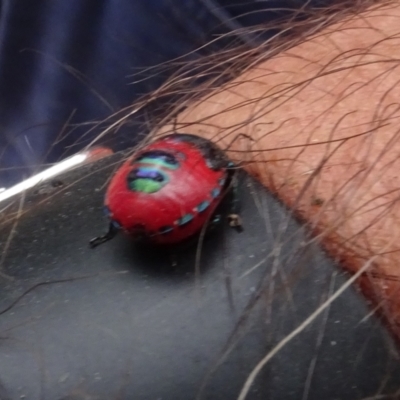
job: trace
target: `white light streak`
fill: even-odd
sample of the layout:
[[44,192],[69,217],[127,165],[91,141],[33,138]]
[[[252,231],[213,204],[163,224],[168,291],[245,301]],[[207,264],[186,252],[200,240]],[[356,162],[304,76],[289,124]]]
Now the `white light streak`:
[[81,153],[83,154],[78,154],[60,162],[49,168],[31,177],[8,189],[4,190],[0,190],[0,202],[5,200],[26,190],[33,187],[42,182],[51,178],[76,166],[80,164],[85,161],[88,155],[87,153]]

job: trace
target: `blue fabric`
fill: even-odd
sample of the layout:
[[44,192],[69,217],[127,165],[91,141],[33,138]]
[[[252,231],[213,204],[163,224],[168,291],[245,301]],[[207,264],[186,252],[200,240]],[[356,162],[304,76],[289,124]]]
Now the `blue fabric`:
[[[284,16],[291,13],[282,8],[295,8],[305,4],[306,0],[268,1],[207,0],[1,0],[0,7],[0,188],[35,172],[40,164],[54,162],[80,149],[99,133],[99,128],[84,136],[90,126],[79,124],[102,120],[116,111],[128,106],[139,96],[155,89],[168,77],[169,71],[134,84],[132,75],[144,68],[156,65],[191,52],[186,58],[192,60],[207,53],[214,52],[228,45],[227,40],[219,41],[199,51],[194,51],[219,35],[230,32],[241,26],[256,24],[266,20]],[[145,115],[140,113],[131,122],[131,126],[120,129],[107,144],[116,149],[134,143]],[[248,41],[248,37],[234,37],[228,40]],[[62,128],[68,122],[68,128]],[[274,10],[278,6],[282,9]]]

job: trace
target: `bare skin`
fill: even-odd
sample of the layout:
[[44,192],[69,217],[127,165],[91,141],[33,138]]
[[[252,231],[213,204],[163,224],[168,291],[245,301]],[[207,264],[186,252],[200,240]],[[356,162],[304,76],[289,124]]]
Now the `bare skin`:
[[231,148],[230,155],[234,160],[245,163],[247,169],[306,221],[330,254],[352,272],[358,271],[373,257],[371,266],[359,281],[364,292],[389,325],[392,331],[400,340],[400,271],[399,264],[400,204],[400,136],[399,122],[400,112],[400,4],[395,2],[384,7],[375,7],[326,28],[303,43],[254,66],[216,92],[192,105],[178,117],[178,129],[204,136],[216,141],[224,148],[240,133],[244,133],[254,140],[238,139]]

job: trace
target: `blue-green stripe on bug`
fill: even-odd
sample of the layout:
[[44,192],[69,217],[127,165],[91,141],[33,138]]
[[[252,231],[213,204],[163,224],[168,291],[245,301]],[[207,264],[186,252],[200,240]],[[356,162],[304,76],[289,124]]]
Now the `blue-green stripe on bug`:
[[217,198],[220,194],[221,192],[220,188],[214,188],[213,190],[212,188],[211,195],[213,198]]
[[176,221],[176,224],[179,226],[183,226],[187,224],[193,220],[194,218],[195,217],[191,214],[186,214]]
[[144,153],[135,160],[136,162],[146,164],[152,164],[158,166],[164,167],[170,169],[176,169],[179,167],[179,163],[177,159],[173,154],[160,150],[153,151]]
[[164,167],[166,168],[175,170],[176,169],[179,167],[179,164],[171,164],[167,162],[166,162],[162,159],[143,158],[139,161],[142,164],[151,164],[157,166]]
[[171,226],[164,226],[160,228],[159,229],[159,233],[162,234],[167,234],[172,232],[173,231],[173,227]]
[[128,177],[128,185],[129,189],[137,192],[150,193],[154,193],[160,190],[164,186],[168,183],[169,179],[167,175],[164,172],[157,168],[147,167],[141,167],[131,171]]
[[210,205],[210,202],[206,200],[204,201],[203,201],[198,205],[197,206],[195,209],[198,213],[204,212]]

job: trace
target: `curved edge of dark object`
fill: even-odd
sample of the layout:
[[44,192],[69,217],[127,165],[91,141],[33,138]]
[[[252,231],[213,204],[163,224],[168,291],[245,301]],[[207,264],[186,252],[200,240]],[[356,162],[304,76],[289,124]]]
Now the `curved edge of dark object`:
[[[189,400],[201,394],[200,399],[235,399],[247,376],[259,360],[318,307],[346,278],[316,245],[300,246],[307,238],[306,229],[288,217],[287,211],[259,185],[243,173],[240,192],[245,230],[241,235],[227,228],[216,232],[204,242],[198,276],[194,269],[195,248],[187,248],[176,254],[133,245],[129,238],[122,236],[94,250],[89,249],[88,240],[107,227],[101,211],[105,182],[122,156],[119,154],[57,177],[57,186],[50,182],[32,190],[25,197],[25,213],[16,224],[1,226],[0,246],[6,250],[1,271],[14,279],[0,279],[0,312],[19,299],[12,307],[0,315],[0,381],[5,389],[0,398],[59,399],[138,399]],[[373,317],[362,320],[369,312],[364,300],[355,289],[349,289],[311,325],[288,344],[264,368],[251,390],[247,399],[360,399],[377,394],[395,393],[399,388],[398,379],[400,368],[393,343],[378,321]],[[277,243],[282,246],[276,257],[270,256]],[[14,225],[15,230],[11,240],[9,234]]]

